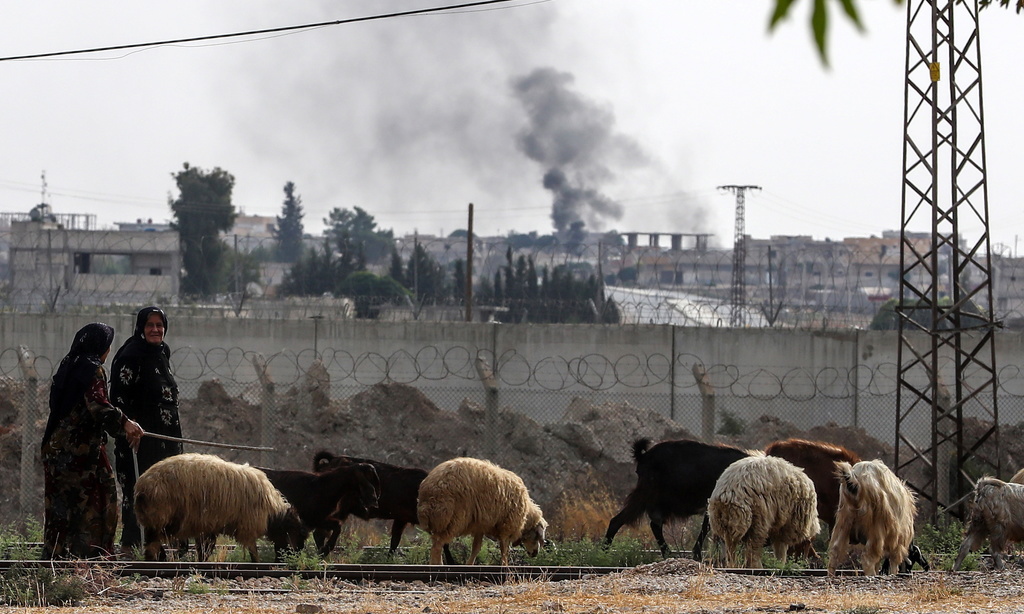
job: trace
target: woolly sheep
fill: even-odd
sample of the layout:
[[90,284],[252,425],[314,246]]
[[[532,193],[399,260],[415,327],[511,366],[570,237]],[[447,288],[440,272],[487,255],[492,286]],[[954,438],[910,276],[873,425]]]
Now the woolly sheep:
[[735,567],[736,547],[741,544],[745,545],[745,568],[760,568],[763,545],[770,541],[777,560],[785,561],[790,546],[812,539],[820,530],[816,509],[816,495],[813,483],[803,470],[784,459],[759,453],[735,462],[725,469],[717,482],[708,502],[708,516],[712,532],[725,543],[726,565]]
[[964,538],[953,566],[953,571],[957,571],[968,553],[977,548],[988,538],[990,544],[990,552],[996,569],[1003,569],[1003,553],[1009,543],[1024,540],[1024,485],[1003,481],[990,477],[979,479],[975,487]]
[[457,536],[473,535],[472,549],[467,564],[474,565],[485,535],[499,542],[502,565],[508,565],[509,546],[522,544],[530,556],[535,556],[543,543],[547,524],[539,507],[532,500],[523,481],[519,476],[488,461],[472,458],[456,458],[442,463],[429,472],[419,487],[417,513],[422,528],[432,536],[430,564],[441,564],[442,549]]
[[305,533],[293,509],[264,473],[253,467],[229,462],[212,455],[190,453],[173,456],[156,463],[139,477],[135,490],[135,504],[136,516],[145,533],[145,560],[164,559],[162,541],[195,539],[198,560],[207,560],[217,535],[224,534],[232,537],[248,550],[253,562],[258,562],[257,539],[267,533],[276,544],[283,543],[292,548],[301,546],[300,540]]
[[840,481],[840,501],[830,541],[828,571],[831,575],[845,558],[850,543],[865,543],[861,562],[865,575],[876,575],[880,560],[887,558],[891,569],[897,569],[908,557],[908,552],[914,536],[914,520],[917,512],[915,497],[903,482],[879,459],[852,464],[844,462],[835,463]]

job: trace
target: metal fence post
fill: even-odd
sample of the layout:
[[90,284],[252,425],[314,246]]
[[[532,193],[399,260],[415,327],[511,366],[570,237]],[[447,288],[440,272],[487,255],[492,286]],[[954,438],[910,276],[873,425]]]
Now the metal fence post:
[[490,367],[482,357],[477,356],[476,369],[484,387],[486,400],[485,417],[485,423],[487,431],[486,439],[489,456],[496,460],[497,450],[497,423],[498,401],[498,389],[495,377]]
[[40,481],[37,468],[37,457],[39,453],[39,438],[36,432],[36,421],[39,414],[38,405],[38,374],[35,368],[35,358],[25,345],[19,345],[18,350],[18,362],[25,384],[25,398],[21,406],[20,419],[22,438],[21,447],[20,504],[23,518],[37,517],[41,506],[36,496],[37,488]]
[[[274,430],[271,426],[271,422],[276,415],[276,404],[275,389],[266,359],[261,353],[255,353],[250,360],[260,384],[261,430],[261,446],[274,448]],[[265,466],[270,466],[269,452],[260,451],[260,465]]]
[[715,391],[707,375],[707,373],[703,365],[699,363],[694,363],[692,370],[695,379],[702,399],[702,412],[701,427],[702,439],[706,442],[711,442],[714,437],[715,417]]

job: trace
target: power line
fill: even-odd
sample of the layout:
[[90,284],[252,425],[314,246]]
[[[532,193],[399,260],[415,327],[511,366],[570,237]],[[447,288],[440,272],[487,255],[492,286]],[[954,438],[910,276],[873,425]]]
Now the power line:
[[0,62],[5,61],[30,60],[111,51],[117,51],[214,40],[281,33],[300,30],[320,28],[354,23],[402,17],[431,14],[512,2],[514,0],[481,0],[474,2],[360,17],[301,25],[289,26],[233,33],[184,38],[144,43],[139,43],[82,49],[15,56],[0,57]]

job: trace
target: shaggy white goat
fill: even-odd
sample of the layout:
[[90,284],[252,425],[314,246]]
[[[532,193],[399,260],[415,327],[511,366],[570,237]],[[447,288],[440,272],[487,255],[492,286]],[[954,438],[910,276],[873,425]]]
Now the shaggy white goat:
[[726,468],[717,482],[708,503],[708,517],[712,532],[725,543],[726,565],[735,567],[736,549],[739,544],[745,545],[745,568],[761,568],[761,551],[765,543],[771,542],[776,559],[785,562],[789,547],[812,539],[820,530],[816,507],[817,498],[813,483],[803,470],[782,458],[758,454],[736,461]]
[[442,463],[429,472],[419,487],[417,513],[421,527],[431,535],[432,541],[430,564],[441,564],[443,547],[457,537],[468,534],[473,536],[472,550],[467,565],[475,562],[485,535],[499,541],[502,565],[508,565],[509,546],[522,544],[530,556],[535,556],[543,544],[547,525],[538,506],[532,500],[523,481],[519,476],[488,461],[471,458],[456,458]]
[[135,489],[135,510],[139,522],[145,530],[145,556],[148,561],[163,558],[162,541],[195,539],[198,560],[206,560],[218,534],[230,535],[249,551],[253,562],[258,562],[257,539],[271,530],[287,532],[290,543],[305,535],[293,509],[262,471],[252,467],[229,462],[212,455],[190,453],[173,456],[156,463],[139,477]]
[[840,500],[830,541],[828,571],[831,575],[845,559],[850,543],[865,543],[861,563],[865,575],[876,575],[881,560],[887,557],[890,569],[897,569],[907,559],[909,548],[914,536],[914,520],[917,512],[915,497],[905,484],[879,459],[852,464],[845,462],[836,463],[840,486]]
[[1024,541],[1024,485],[999,480],[995,478],[986,477],[979,480],[975,487],[964,538],[953,566],[954,571],[958,570],[967,554],[981,545],[986,538],[990,541],[990,552],[996,569],[1003,569],[1003,554],[1010,543]]

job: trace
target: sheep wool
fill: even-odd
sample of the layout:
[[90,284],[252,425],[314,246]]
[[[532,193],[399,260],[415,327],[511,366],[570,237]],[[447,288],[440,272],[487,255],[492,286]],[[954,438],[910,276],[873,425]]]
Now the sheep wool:
[[837,474],[840,480],[840,501],[830,541],[828,571],[832,575],[840,563],[844,562],[852,538],[865,543],[861,563],[865,575],[876,575],[881,559],[888,558],[890,569],[896,569],[906,560],[914,534],[914,521],[917,511],[915,497],[905,484],[880,459],[854,463],[836,462]]
[[161,541],[195,539],[200,560],[206,559],[217,535],[223,534],[231,536],[248,550],[254,562],[259,562],[256,540],[267,532],[269,523],[293,513],[289,504],[262,471],[252,467],[229,462],[212,455],[189,453],[170,457],[155,464],[139,477],[135,491],[135,511],[146,537],[145,554],[147,560],[156,560],[163,557]]
[[708,516],[712,532],[725,542],[726,565],[735,566],[736,549],[741,544],[745,546],[745,567],[760,568],[763,545],[770,541],[777,559],[785,562],[789,547],[814,538],[820,529],[816,508],[816,495],[813,483],[803,470],[781,458],[760,453],[737,461],[725,469],[716,484],[708,503]]
[[523,481],[519,476],[488,461],[471,458],[455,458],[440,464],[428,473],[420,485],[417,510],[421,527],[432,536],[430,564],[441,564],[443,547],[460,535],[473,535],[473,545],[467,564],[475,563],[484,535],[499,541],[502,565],[508,565],[509,546],[521,542],[530,556],[535,556],[543,543],[547,525],[540,508],[532,500]]
[[962,543],[953,567],[953,571],[958,571],[968,553],[982,545],[987,538],[990,543],[990,551],[995,569],[1000,570],[1004,569],[1003,554],[1010,543],[1024,541],[1024,484],[1005,482],[989,476],[979,480],[975,486],[964,539]]

